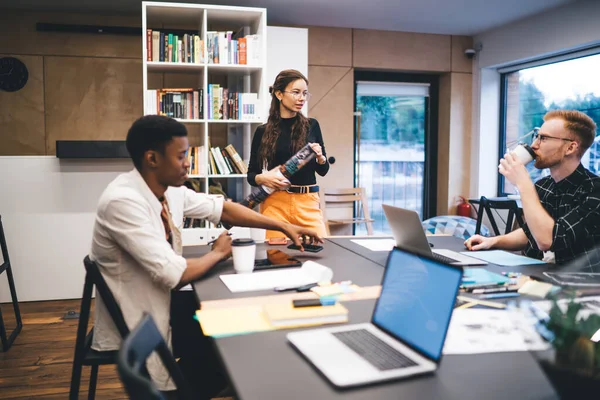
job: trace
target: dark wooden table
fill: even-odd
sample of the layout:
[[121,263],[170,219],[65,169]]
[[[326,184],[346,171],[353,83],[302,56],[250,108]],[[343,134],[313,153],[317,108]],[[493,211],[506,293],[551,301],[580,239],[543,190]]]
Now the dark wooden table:
[[[524,352],[445,356],[436,374],[405,380],[400,380],[356,389],[340,390],[335,388],[289,345],[286,339],[287,330],[242,335],[216,339],[214,342],[238,398],[248,400],[361,399],[558,399],[549,382],[530,353]],[[314,260],[334,269],[334,280],[351,280],[361,286],[380,284],[384,270],[382,263],[387,254],[383,252],[361,253],[347,242],[336,239],[328,239],[322,252],[315,254],[301,254],[279,247],[303,260]],[[231,293],[219,279],[218,274],[233,272],[232,262],[228,261],[217,267],[208,277],[193,284],[196,293],[201,300],[214,300],[255,296],[275,293],[270,291]],[[344,303],[349,311],[349,323],[370,322],[375,300],[361,300]],[[456,249],[458,239],[450,237],[429,237],[435,246]],[[187,257],[200,255],[207,251],[206,248],[188,248],[183,252]],[[502,267],[489,265],[494,271]]]

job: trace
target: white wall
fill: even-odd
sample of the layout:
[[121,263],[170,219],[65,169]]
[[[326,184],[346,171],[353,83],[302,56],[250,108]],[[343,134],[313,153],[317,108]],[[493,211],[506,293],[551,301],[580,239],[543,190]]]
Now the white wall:
[[471,172],[473,179],[471,187],[473,193],[490,196],[496,194],[498,154],[499,116],[500,78],[496,68],[547,57],[600,44],[600,0],[581,0],[576,2],[515,22],[481,34],[474,38],[474,44],[483,46],[477,56],[474,73],[473,98],[473,153],[478,155],[480,163],[474,163]]
[[[267,87],[272,85],[278,73],[283,70],[288,69],[295,69],[299,71],[308,78],[308,29],[304,28],[274,27],[268,27],[267,60],[268,69],[266,73]],[[302,111],[306,116],[308,107],[306,104]],[[265,121],[268,115],[269,100],[265,116]]]
[[[60,160],[53,156],[24,156],[20,157],[0,157],[0,186],[3,192],[0,198],[0,210],[17,291],[18,300],[24,301],[78,298],[82,295],[84,276],[83,258],[89,251],[97,202],[106,185],[120,173],[132,169],[130,160]],[[6,274],[2,274],[0,285],[0,302],[10,301]]]

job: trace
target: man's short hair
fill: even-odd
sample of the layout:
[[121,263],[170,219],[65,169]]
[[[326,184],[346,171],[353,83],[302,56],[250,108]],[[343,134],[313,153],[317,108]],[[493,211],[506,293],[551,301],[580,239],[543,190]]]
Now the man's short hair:
[[135,167],[141,171],[143,157],[146,151],[152,150],[161,152],[164,155],[165,146],[175,137],[183,137],[187,136],[187,129],[183,124],[170,117],[155,115],[149,115],[140,118],[133,123],[128,132],[126,140],[126,146]]
[[596,129],[597,127],[595,123],[589,116],[582,112],[575,110],[553,110],[546,113],[543,119],[546,121],[554,119],[560,119],[564,121],[565,128],[576,136],[580,143],[580,156],[584,154],[586,150],[590,148],[593,143],[596,136]]

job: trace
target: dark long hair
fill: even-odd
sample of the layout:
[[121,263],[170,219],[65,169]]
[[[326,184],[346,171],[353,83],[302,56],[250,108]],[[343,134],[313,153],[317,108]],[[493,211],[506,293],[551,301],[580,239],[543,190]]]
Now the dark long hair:
[[[290,69],[282,71],[278,74],[273,85],[268,89],[272,97],[269,115],[259,150],[258,160],[261,167],[267,165],[274,159],[277,139],[280,133],[280,124],[281,120],[280,107],[280,102],[275,93],[280,90],[283,93],[289,84],[299,79],[304,80],[308,86],[308,79],[299,71]],[[291,131],[291,152],[295,153],[306,145],[307,141],[309,126],[309,120],[299,111]]]

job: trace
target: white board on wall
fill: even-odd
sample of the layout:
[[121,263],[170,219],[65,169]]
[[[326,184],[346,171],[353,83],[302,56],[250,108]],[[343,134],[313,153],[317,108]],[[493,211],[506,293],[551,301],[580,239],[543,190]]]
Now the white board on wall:
[[[61,160],[52,156],[17,156],[13,157],[0,157],[0,186],[3,192],[0,198],[0,208],[17,294],[19,301],[27,301],[80,298],[83,290],[84,274],[83,259],[90,249],[93,226],[98,199],[105,188],[118,174],[133,169],[132,163],[128,160]],[[0,277],[0,302],[11,301],[5,274]]]
[[[279,72],[288,69],[296,69],[308,78],[308,28],[275,27],[269,26],[267,29],[268,34],[267,51],[267,73],[266,71],[267,86],[271,86]],[[308,108],[306,104],[302,111],[307,115]],[[265,121],[268,114],[268,108],[265,114]]]

